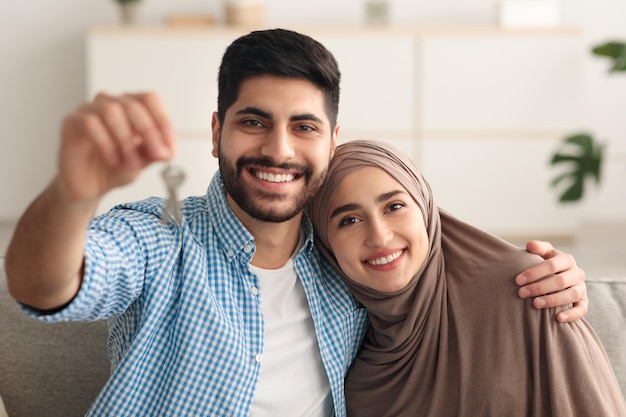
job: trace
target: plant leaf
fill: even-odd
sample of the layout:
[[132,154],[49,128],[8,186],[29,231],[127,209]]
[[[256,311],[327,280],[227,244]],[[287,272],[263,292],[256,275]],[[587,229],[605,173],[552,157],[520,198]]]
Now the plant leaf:
[[600,180],[600,175],[603,156],[604,145],[596,143],[591,135],[584,133],[580,133],[565,138],[558,152],[554,154],[550,162],[552,166],[565,164],[572,169],[559,175],[551,181],[551,186],[554,187],[561,183],[569,181],[569,185],[561,195],[558,201],[565,202],[571,202],[580,200],[584,193],[585,177],[590,177],[594,179],[597,184]]
[[598,45],[592,48],[592,53],[599,56],[611,58],[613,60],[612,65],[609,72],[619,72],[626,71],[626,43],[614,41],[610,41],[603,44]]

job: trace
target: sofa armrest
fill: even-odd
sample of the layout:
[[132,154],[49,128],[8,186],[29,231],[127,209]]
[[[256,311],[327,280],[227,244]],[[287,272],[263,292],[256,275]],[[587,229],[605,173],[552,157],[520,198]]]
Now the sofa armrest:
[[0,379],[0,394],[10,417],[25,417],[40,416],[61,417],[85,415],[91,404],[108,379],[110,368],[107,351],[108,327],[106,321],[94,322],[42,323],[27,316],[7,292],[3,261],[0,257],[0,341],[0,368],[2,372]]
[[626,397],[626,277],[620,278],[591,278],[586,279],[589,301],[589,312],[586,318],[599,336],[607,352],[623,392]]

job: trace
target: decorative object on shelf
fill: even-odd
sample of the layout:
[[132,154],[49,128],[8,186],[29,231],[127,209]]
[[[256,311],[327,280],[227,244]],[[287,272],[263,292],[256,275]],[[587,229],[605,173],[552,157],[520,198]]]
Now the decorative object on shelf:
[[167,22],[168,25],[171,26],[211,26],[215,23],[215,21],[212,15],[196,14],[176,14],[168,17]]
[[[598,185],[601,180],[601,172],[604,159],[604,149],[606,145],[597,141],[594,137],[586,133],[580,133],[569,136],[564,139],[561,147],[552,157],[550,164],[554,165],[567,163],[571,166],[572,170],[561,174],[554,178],[551,185],[555,187],[565,179],[570,179],[570,184],[560,196],[559,201],[563,203],[576,202],[580,201],[584,194],[585,179],[590,176]],[[626,72],[626,42],[611,41],[592,47],[592,53],[597,56],[606,57],[613,61],[609,73]]]
[[141,1],[142,0],[114,0],[118,3],[120,10],[120,14],[121,20],[123,24],[128,25],[136,24],[138,19],[138,11]]
[[260,27],[265,23],[265,3],[261,0],[227,0],[225,4],[225,20],[228,25]]
[[500,26],[509,28],[516,27],[548,27],[557,26],[560,22],[560,6],[558,0],[501,0],[496,4],[497,12],[497,19]]
[[390,8],[388,0],[365,0],[364,6],[365,22],[366,25],[388,25],[390,18]]

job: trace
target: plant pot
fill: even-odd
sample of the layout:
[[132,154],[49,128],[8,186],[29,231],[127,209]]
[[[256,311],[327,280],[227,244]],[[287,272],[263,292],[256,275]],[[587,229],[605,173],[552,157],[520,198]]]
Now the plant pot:
[[132,25],[137,23],[138,19],[140,3],[138,2],[128,2],[119,4],[120,12],[120,16],[122,24],[127,25]]
[[390,6],[388,0],[366,0],[364,4],[365,12],[365,24],[370,25],[376,26],[381,25],[388,25],[390,18]]

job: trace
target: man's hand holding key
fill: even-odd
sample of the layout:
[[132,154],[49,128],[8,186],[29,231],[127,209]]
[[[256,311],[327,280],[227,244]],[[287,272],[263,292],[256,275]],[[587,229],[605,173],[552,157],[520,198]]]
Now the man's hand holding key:
[[135,180],[142,170],[152,162],[167,160],[174,158],[176,141],[174,130],[159,96],[153,93],[142,93],[117,96],[100,94],[92,101],[84,104],[64,119],[60,160],[60,178],[69,197],[74,200],[93,199],[98,200],[110,190],[130,183]]
[[44,310],[55,309],[68,303],[79,291],[83,278],[85,233],[102,197],[110,190],[133,182],[144,168],[153,162],[171,160],[176,154],[176,140],[173,128],[159,96],[152,93],[115,96],[100,94],[92,101],[83,104],[65,118],[62,126],[58,173],[52,181],[34,201],[17,224],[15,234],[7,250],[7,268],[17,275],[12,287],[12,294],[27,305]]

